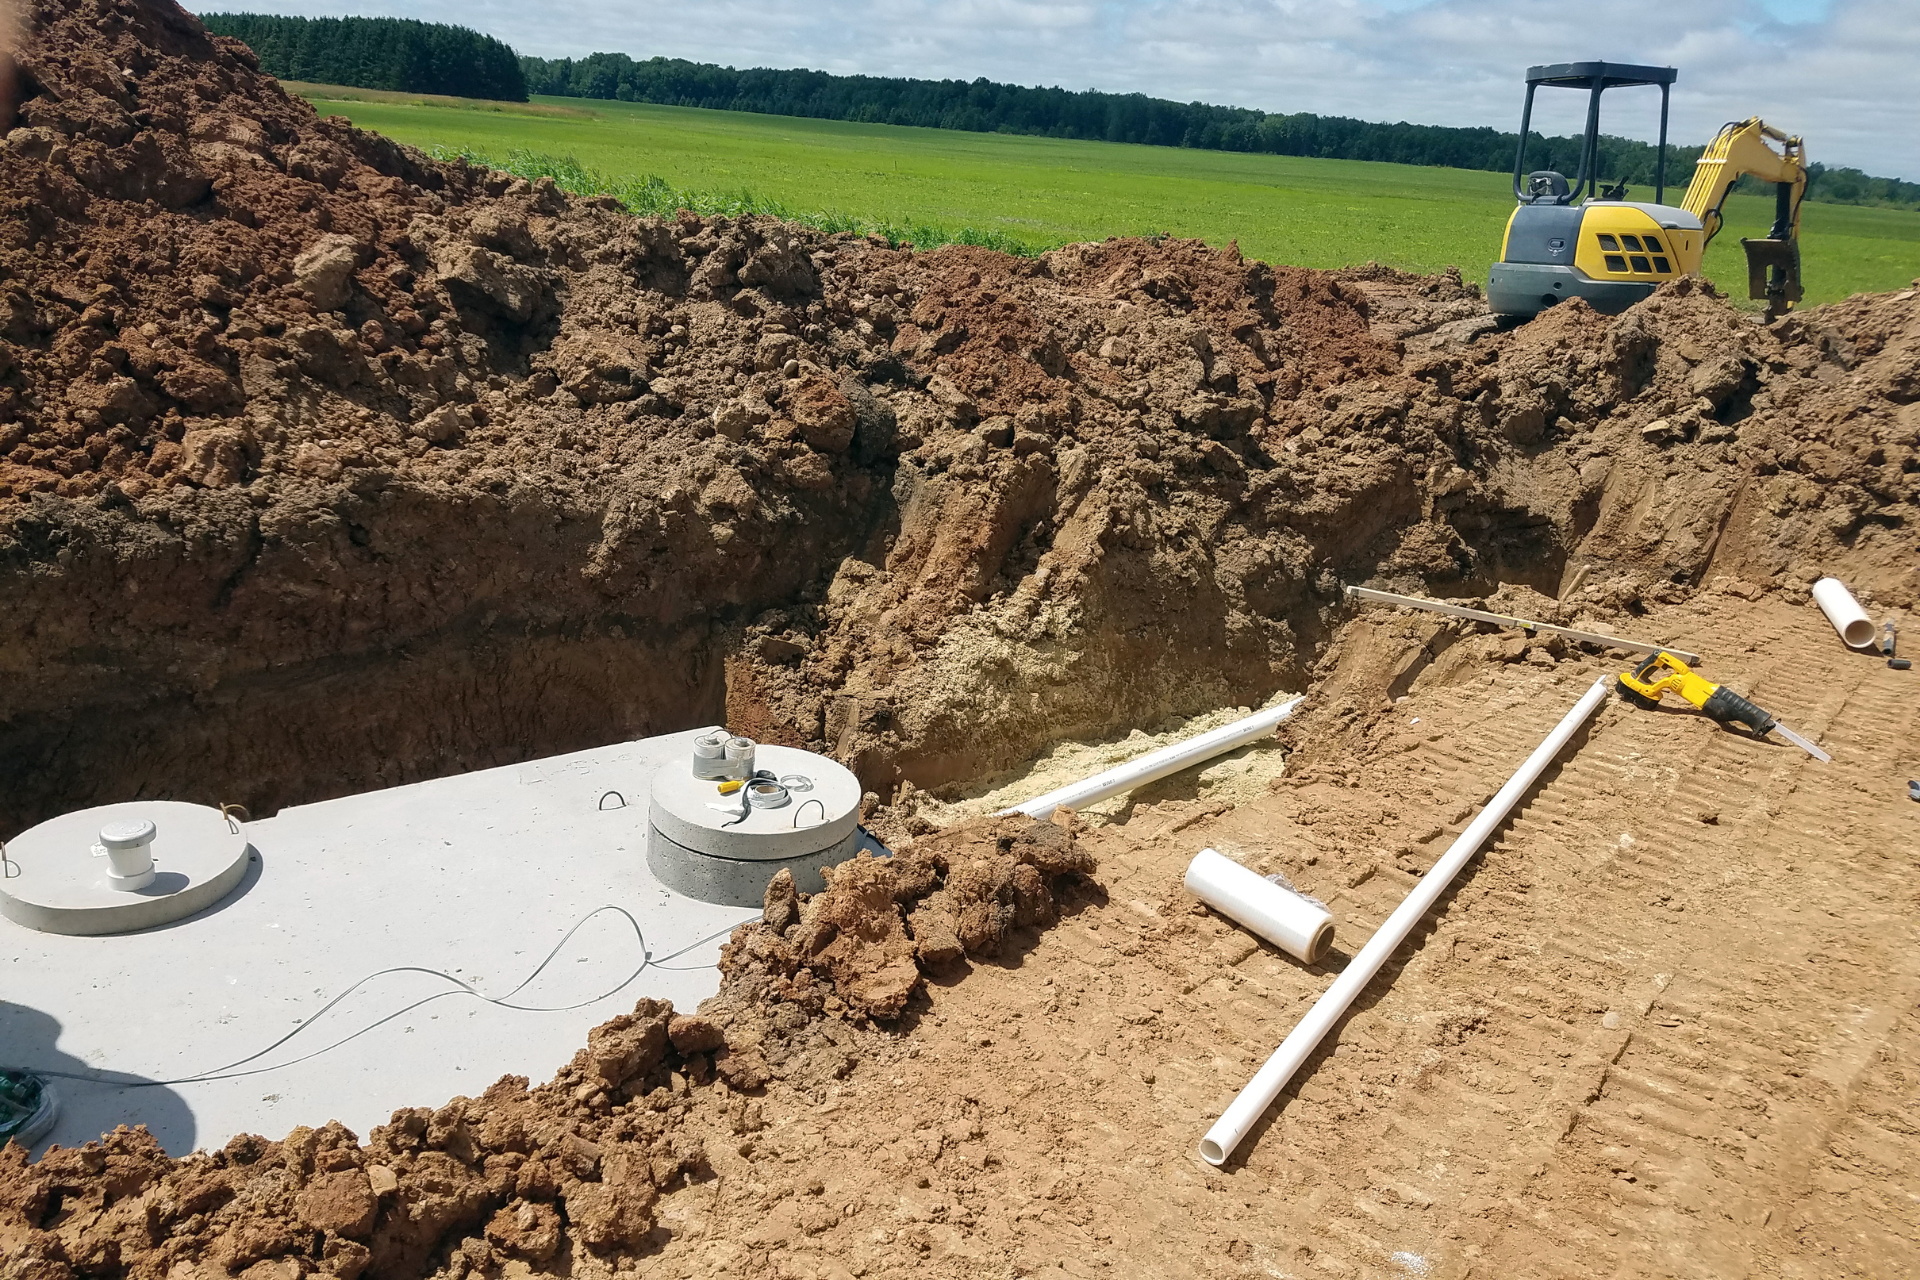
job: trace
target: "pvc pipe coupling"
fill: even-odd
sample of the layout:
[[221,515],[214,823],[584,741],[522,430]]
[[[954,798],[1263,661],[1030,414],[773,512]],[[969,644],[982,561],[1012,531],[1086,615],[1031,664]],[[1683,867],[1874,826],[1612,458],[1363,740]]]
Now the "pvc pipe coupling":
[[1843,582],[1834,577],[1824,577],[1815,582],[1811,590],[1813,598],[1845,644],[1858,651],[1873,647],[1877,630],[1863,608]]
[[1304,963],[1316,964],[1331,945],[1334,935],[1333,915],[1323,903],[1299,893],[1287,885],[1265,878],[1211,848],[1204,848],[1191,862],[1183,878],[1186,889],[1208,905]]
[[98,842],[91,847],[92,856],[109,858],[109,868],[106,875],[109,886],[117,890],[132,892],[150,886],[156,874],[150,848],[157,835],[157,829],[151,821],[143,819],[128,819],[107,824],[101,829]]
[[749,738],[732,735],[723,729],[711,731],[696,738],[693,748],[692,771],[695,777],[708,780],[749,779],[754,774],[756,743]]

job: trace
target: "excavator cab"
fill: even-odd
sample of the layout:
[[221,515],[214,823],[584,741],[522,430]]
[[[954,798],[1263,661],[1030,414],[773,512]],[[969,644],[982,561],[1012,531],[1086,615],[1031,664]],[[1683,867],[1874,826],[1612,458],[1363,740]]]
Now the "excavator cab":
[[[1509,220],[1499,262],[1491,267],[1487,296],[1495,314],[1526,318],[1573,296],[1603,312],[1615,315],[1648,295],[1663,281],[1699,272],[1707,245],[1721,227],[1724,199],[1739,175],[1750,174],[1776,185],[1776,219],[1767,237],[1744,239],[1751,297],[1766,300],[1771,319],[1802,298],[1798,240],[1799,210],[1808,180],[1802,141],[1752,118],[1725,125],[1702,153],[1681,206],[1665,205],[1668,111],[1675,68],[1583,61],[1530,68],[1513,177],[1516,206]],[[1602,186],[1600,140],[1600,98],[1609,89],[1657,85],[1662,92],[1653,202],[1632,201],[1623,177]],[[1553,170],[1527,170],[1529,132],[1536,91],[1542,87],[1573,89],[1588,94],[1585,130],[1573,179]]]
[[[1500,261],[1491,268],[1488,295],[1493,310],[1502,315],[1529,316],[1571,297],[1581,297],[1601,312],[1617,313],[1650,294],[1661,281],[1686,272],[1680,252],[1683,242],[1695,240],[1704,248],[1704,228],[1697,217],[1664,205],[1666,142],[1670,90],[1678,72],[1673,68],[1594,62],[1534,66],[1529,70],[1513,178],[1516,207],[1508,225]],[[1657,85],[1661,91],[1660,136],[1653,203],[1630,203],[1624,180],[1603,188],[1599,145],[1601,96],[1609,89]],[[1585,129],[1574,177],[1552,170],[1528,171],[1526,165],[1535,95],[1541,87],[1582,91],[1588,95]]]

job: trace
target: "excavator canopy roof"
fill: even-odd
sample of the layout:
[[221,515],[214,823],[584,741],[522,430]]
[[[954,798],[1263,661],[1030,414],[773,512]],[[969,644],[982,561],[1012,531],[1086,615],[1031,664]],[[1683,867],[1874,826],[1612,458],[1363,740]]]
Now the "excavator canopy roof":
[[1670,85],[1676,80],[1676,68],[1622,64],[1594,61],[1533,66],[1527,73],[1528,84],[1583,89],[1625,87],[1645,85]]

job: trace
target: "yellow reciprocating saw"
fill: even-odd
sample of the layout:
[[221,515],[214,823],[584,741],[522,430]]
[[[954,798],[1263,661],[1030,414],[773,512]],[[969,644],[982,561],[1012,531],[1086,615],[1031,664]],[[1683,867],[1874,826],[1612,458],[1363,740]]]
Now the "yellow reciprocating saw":
[[1626,699],[1650,707],[1657,704],[1664,693],[1672,691],[1718,722],[1746,724],[1757,738],[1773,731],[1822,762],[1831,762],[1831,756],[1809,740],[1779,722],[1776,717],[1733,691],[1699,676],[1673,654],[1663,650],[1652,655],[1631,672],[1619,675],[1618,684]]

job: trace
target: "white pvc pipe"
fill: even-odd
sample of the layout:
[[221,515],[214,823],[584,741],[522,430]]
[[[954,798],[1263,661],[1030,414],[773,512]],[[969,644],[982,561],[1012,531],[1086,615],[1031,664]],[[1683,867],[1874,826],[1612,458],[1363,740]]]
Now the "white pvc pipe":
[[995,817],[1019,813],[1041,820],[1049,819],[1057,807],[1075,810],[1182,770],[1266,736],[1304,700],[1302,695],[1227,725],[1152,752],[999,812]]
[[1203,902],[1305,963],[1316,963],[1332,942],[1334,931],[1332,914],[1324,905],[1262,876],[1208,847],[1195,857],[1184,875],[1184,886]]
[[108,857],[110,869],[105,877],[114,889],[131,892],[146,888],[157,878],[150,849],[157,835],[157,829],[151,821],[137,818],[111,822],[101,829],[98,842],[91,847],[92,857]]
[[1850,647],[1863,650],[1871,647],[1875,641],[1876,630],[1870,618],[1844,583],[1834,577],[1823,577],[1812,586],[1812,597],[1845,643]]
[[1222,1166],[1321,1040],[1479,848],[1575,732],[1607,697],[1613,680],[1603,677],[1582,697],[1379,928],[1204,1136],[1198,1153],[1210,1164]]

